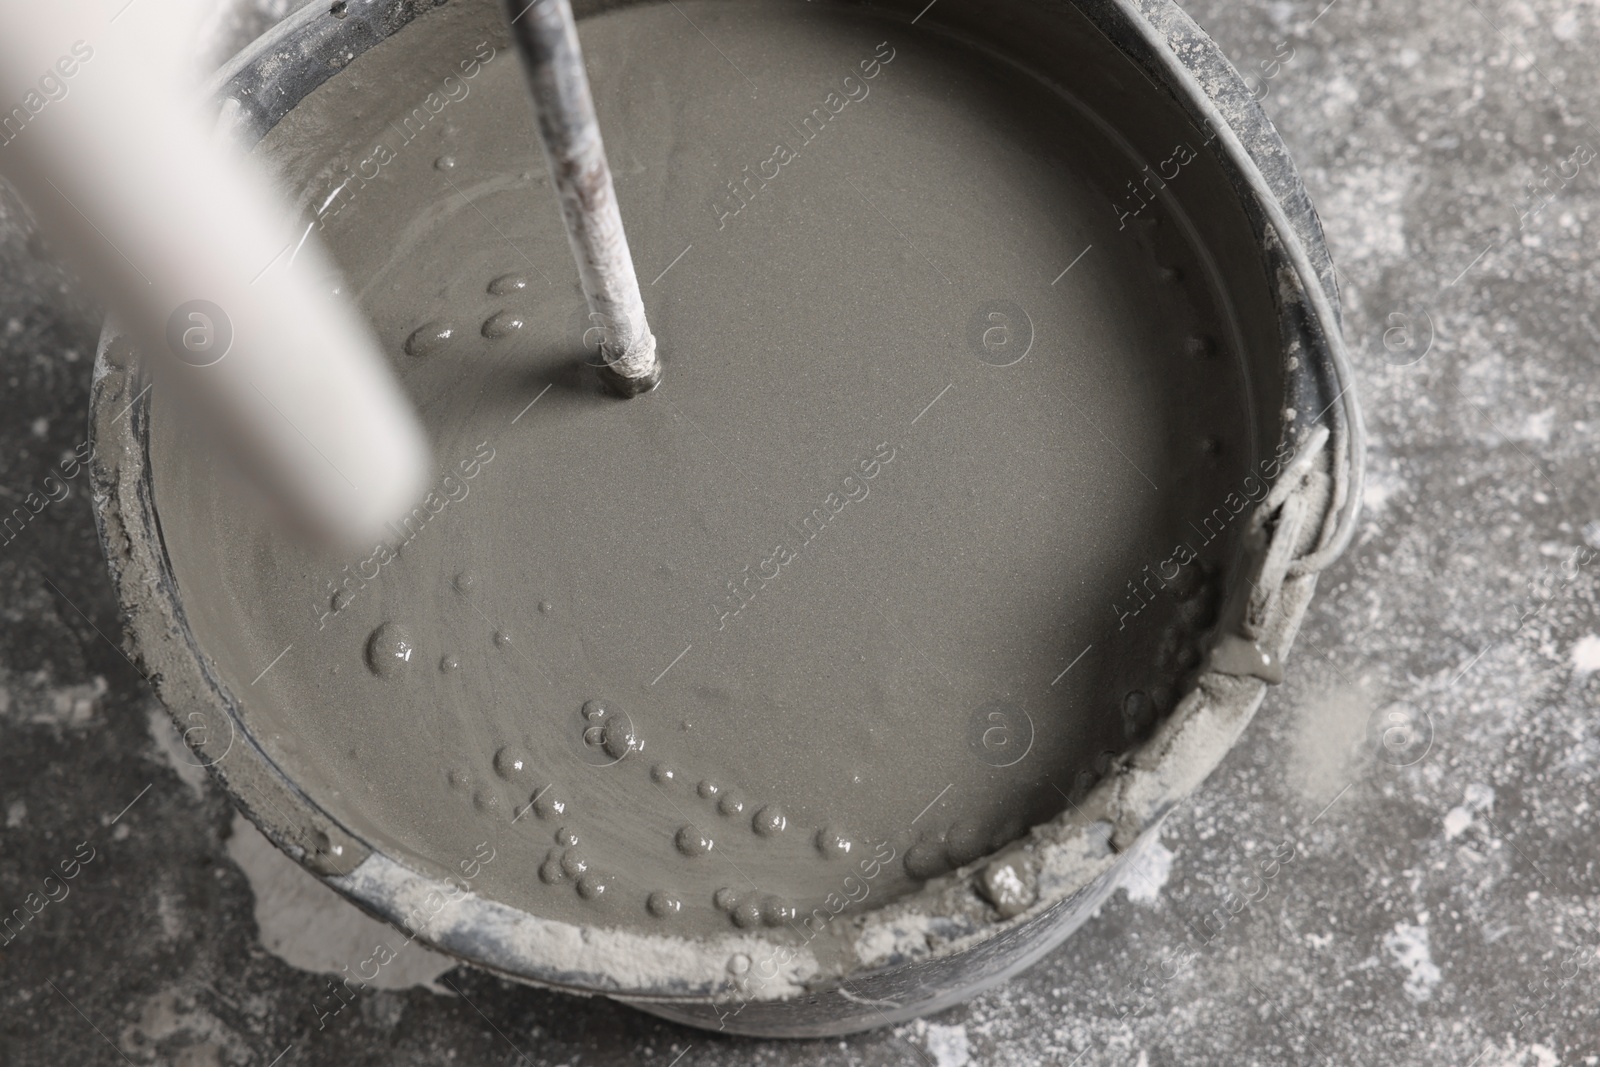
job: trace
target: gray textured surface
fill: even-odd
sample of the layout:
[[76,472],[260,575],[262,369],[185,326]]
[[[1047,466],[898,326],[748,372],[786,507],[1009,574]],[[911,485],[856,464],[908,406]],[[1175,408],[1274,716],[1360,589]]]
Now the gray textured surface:
[[[930,1021],[840,1042],[781,1044],[724,1039],[659,1023],[621,1008],[520,989],[463,968],[443,976],[458,991],[368,991],[320,1030],[312,1001],[327,984],[262,948],[251,885],[227,852],[232,809],[213,786],[177,774],[147,687],[115,648],[116,617],[80,482],[0,552],[0,909],[13,909],[83,840],[97,851],[60,900],[0,951],[0,1064],[188,1063],[195,1064],[519,1063],[774,1064],[1421,1064],[1536,1067],[1600,1063],[1600,874],[1595,869],[1600,737],[1590,718],[1600,653],[1595,561],[1573,554],[1600,535],[1600,495],[1592,491],[1600,373],[1592,364],[1594,163],[1549,183],[1550,205],[1523,222],[1528,183],[1556,174],[1578,144],[1599,147],[1600,73],[1592,62],[1600,21],[1594,6],[1496,1],[1205,3],[1189,7],[1243,69],[1268,72],[1266,105],[1300,162],[1342,273],[1349,334],[1372,433],[1370,504],[1357,545],[1327,578],[1296,651],[1291,682],[1273,693],[1238,750],[1163,830],[1171,856],[1025,978]],[[25,496],[82,437],[95,311],[30,236],[13,200],[0,198],[1,497]],[[1380,759],[1371,734],[1404,716]],[[1275,847],[1293,860],[1261,869]]]

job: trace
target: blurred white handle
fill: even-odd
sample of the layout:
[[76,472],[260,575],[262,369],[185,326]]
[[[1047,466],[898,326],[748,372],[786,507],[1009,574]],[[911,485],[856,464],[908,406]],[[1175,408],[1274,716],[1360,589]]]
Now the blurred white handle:
[[0,0],[0,170],[17,185],[45,230],[97,289],[155,369],[158,389],[174,389],[189,416],[209,426],[219,444],[304,530],[329,539],[370,542],[423,494],[429,447],[366,322],[326,289],[336,270],[302,220],[296,222],[249,162],[216,142],[194,109],[193,78],[183,54],[193,35],[195,5],[187,0]]

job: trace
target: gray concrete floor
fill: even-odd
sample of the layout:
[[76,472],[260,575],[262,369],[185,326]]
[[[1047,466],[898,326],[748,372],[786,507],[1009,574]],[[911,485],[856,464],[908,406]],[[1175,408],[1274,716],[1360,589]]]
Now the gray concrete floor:
[[[118,650],[117,616],[81,482],[0,552],[0,908],[14,908],[79,847],[94,858],[0,955],[0,1064],[673,1064],[1065,1064],[1409,1064],[1537,1067],[1600,1063],[1599,730],[1594,720],[1600,652],[1596,564],[1577,551],[1600,540],[1595,438],[1600,429],[1594,253],[1600,203],[1595,166],[1566,164],[1580,144],[1600,149],[1599,8],[1550,0],[1253,0],[1189,5],[1241,69],[1253,71],[1321,211],[1343,280],[1350,342],[1372,433],[1367,511],[1355,546],[1327,577],[1295,653],[1291,682],[1273,692],[1237,750],[1166,826],[1155,861],[1064,947],[1013,983],[933,1019],[844,1041],[791,1043],[740,1041],[678,1028],[609,1004],[531,991],[461,967],[443,976],[459,991],[370,991],[320,1030],[311,1001],[327,983],[266,951],[254,919],[254,889],[226,849],[233,811],[217,788],[179,776],[147,687]],[[82,437],[97,311],[36,240],[13,198],[0,196],[1,497],[25,496]],[[1546,182],[1547,207],[1524,219],[1529,181]],[[1273,850],[1293,858],[1261,873]]]

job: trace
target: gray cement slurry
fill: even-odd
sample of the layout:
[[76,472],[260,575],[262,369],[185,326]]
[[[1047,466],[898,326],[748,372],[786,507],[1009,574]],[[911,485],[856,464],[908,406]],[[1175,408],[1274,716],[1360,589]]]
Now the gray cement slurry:
[[[1600,73],[1588,59],[1600,35],[1592,12],[1547,0],[1520,7],[1341,0],[1337,5],[1198,1],[1189,8],[1241,68],[1265,74],[1266,105],[1302,167],[1340,268],[1348,328],[1372,437],[1368,510],[1355,546],[1330,572],[1298,642],[1287,685],[1273,692],[1236,751],[1162,830],[1166,856],[1053,955],[1019,978],[933,1020],[840,1041],[790,1043],[716,1039],[597,1001],[525,989],[461,967],[445,976],[455,993],[364,991],[320,1030],[312,1003],[327,1006],[328,978],[298,971],[260,948],[249,881],[226,854],[233,809],[212,785],[188,786],[150,736],[150,690],[115,650],[116,610],[82,492],[49,506],[0,551],[0,905],[11,910],[85,840],[98,854],[22,936],[0,946],[0,1050],[17,1065],[120,1062],[157,1063],[296,1065],[503,1063],[735,1067],[1072,1064],[1413,1063],[1437,1067],[1582,1064],[1600,1055],[1594,1019],[1596,752],[1596,591],[1592,562],[1567,579],[1560,570],[1600,514],[1593,414],[1600,404],[1587,330],[1600,195],[1580,176],[1522,231],[1515,213],[1529,182],[1556,168],[1600,111]],[[8,401],[0,432],[0,485],[24,495],[81,442],[97,315],[37,242],[15,200],[0,191],[0,377]],[[1372,718],[1411,728],[1385,762],[1366,735]],[[1288,842],[1295,856],[1266,881],[1261,863]],[[662,268],[684,247],[652,248]]]
[[[761,928],[782,939],[841,894],[852,911],[881,905],[1010,842],[1087,790],[1112,754],[1146,735],[1197,666],[1236,529],[1201,542],[1187,521],[1229,495],[1254,465],[1245,382],[1218,307],[1250,280],[1209,277],[1195,249],[1154,253],[1108,205],[1140,166],[1053,92],[972,49],[839,7],[686,3],[628,9],[584,21],[585,50],[635,248],[688,250],[647,277],[652,323],[672,370],[660,392],[622,405],[591,387],[573,318],[582,308],[521,78],[488,6],[441,12],[358,59],[275,127],[260,152],[344,180],[321,229],[423,415],[442,467],[437,486],[383,543],[353,555],[311,554],[264,524],[158,399],[152,467],[164,536],[190,620],[272,758],[321,805],[386,851],[454,872],[463,849],[487,840],[496,851],[472,889],[542,916],[684,936]],[[702,85],[701,37],[677,34],[686,16],[738,51],[763,53],[763,97]],[[1196,542],[1198,556],[1176,560],[1147,608],[1128,585],[1178,542]],[[1000,310],[973,315],[990,291],[1020,297],[1030,336]],[[395,83],[414,78],[443,87],[417,119]],[[1094,246],[1092,271],[1054,275],[1060,248]],[[1009,754],[983,747],[1022,726]]]

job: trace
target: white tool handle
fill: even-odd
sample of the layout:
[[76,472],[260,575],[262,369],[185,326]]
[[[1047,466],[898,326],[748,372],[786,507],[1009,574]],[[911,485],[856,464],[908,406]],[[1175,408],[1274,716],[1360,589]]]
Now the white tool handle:
[[387,368],[375,338],[355,309],[329,295],[338,269],[247,160],[213,139],[197,101],[185,54],[200,14],[192,0],[0,0],[0,171],[19,188],[45,233],[97,290],[154,371],[156,390],[171,390],[185,415],[208,427],[217,443],[303,530],[329,539],[370,542],[423,493],[429,447],[409,403]]

